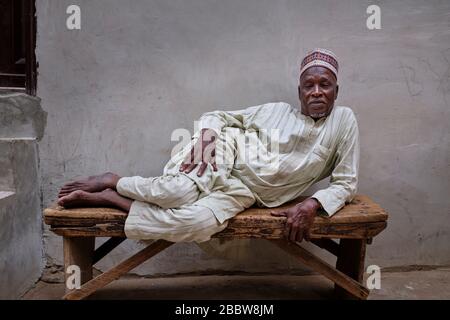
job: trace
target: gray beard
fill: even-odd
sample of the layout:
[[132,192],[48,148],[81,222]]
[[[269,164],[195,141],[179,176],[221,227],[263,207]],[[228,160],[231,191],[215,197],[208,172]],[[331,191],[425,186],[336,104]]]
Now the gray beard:
[[310,117],[315,118],[313,119],[318,119],[326,116],[328,114],[325,112],[323,113],[314,113],[310,114]]

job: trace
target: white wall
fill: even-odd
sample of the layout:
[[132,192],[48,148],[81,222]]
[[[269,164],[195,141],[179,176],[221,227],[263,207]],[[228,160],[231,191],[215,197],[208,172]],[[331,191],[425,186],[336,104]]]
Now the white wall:
[[[216,109],[235,109],[272,101],[285,101],[297,106],[297,81],[299,60],[308,49],[320,46],[332,49],[338,56],[341,67],[339,104],[349,106],[356,112],[360,127],[362,148],[360,191],[372,197],[390,213],[389,226],[369,248],[369,262],[385,266],[416,264],[445,264],[450,262],[450,228],[449,122],[450,118],[450,3],[442,1],[378,1],[382,11],[382,30],[369,31],[366,27],[366,7],[374,1],[229,0],[225,1],[203,0],[135,0],[131,1],[111,0],[37,0],[38,29],[37,56],[39,63],[38,92],[48,116],[48,125],[40,149],[45,206],[56,199],[58,188],[69,179],[111,170],[123,175],[159,175],[174,143],[170,141],[171,131],[181,127],[192,129],[193,123],[203,112]],[[144,273],[187,272],[206,269],[267,271],[276,270],[297,270],[294,263],[275,249],[265,249],[265,242],[243,246],[248,258],[234,263],[213,259],[191,244],[176,246],[139,271]],[[75,2],[82,8],[82,30],[69,32],[65,27],[66,7]],[[46,232],[47,254],[60,263],[62,255],[61,240]],[[126,243],[103,266],[123,258],[125,253],[136,247]]]

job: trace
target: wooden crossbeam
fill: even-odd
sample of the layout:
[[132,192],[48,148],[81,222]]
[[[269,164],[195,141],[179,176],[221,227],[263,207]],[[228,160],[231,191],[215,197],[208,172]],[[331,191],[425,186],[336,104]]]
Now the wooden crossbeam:
[[369,294],[369,290],[355,280],[338,270],[337,270],[324,261],[298,245],[294,243],[290,243],[286,240],[270,240],[275,244],[282,249],[296,258],[305,265],[320,273],[342,288],[343,288],[358,299],[366,299]]
[[109,239],[98,248],[94,252],[92,264],[94,265],[114,249],[118,246],[124,241],[127,239],[124,237],[113,237]]
[[141,264],[173,244],[174,243],[163,240],[158,240],[156,241],[137,253],[106,272],[89,281],[82,285],[80,289],[72,291],[63,296],[63,299],[68,300],[80,300],[87,297],[99,289],[105,286]]

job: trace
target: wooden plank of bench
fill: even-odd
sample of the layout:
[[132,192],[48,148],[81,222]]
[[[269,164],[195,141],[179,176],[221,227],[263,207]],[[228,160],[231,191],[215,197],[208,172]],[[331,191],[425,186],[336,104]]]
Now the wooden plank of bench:
[[[318,225],[314,224],[311,230],[311,239],[325,238],[334,239],[364,239],[374,237],[386,228],[387,223],[383,221],[384,222],[335,224],[325,225]],[[235,238],[245,239],[252,238],[277,239],[282,239],[286,218],[281,217],[276,220],[269,223],[257,222],[250,222],[245,226],[235,228],[231,221],[228,227],[221,232],[214,235],[213,237],[226,239]],[[51,227],[51,231],[61,236],[68,237],[80,237],[84,236],[105,237],[125,237],[124,228],[124,224],[115,223],[117,224],[101,224],[93,226],[67,226]]]
[[[44,218],[46,224],[56,226],[92,226],[97,224],[112,223],[122,223],[126,220],[127,214],[117,209],[109,208],[86,208],[66,209],[55,205],[44,210]],[[321,216],[315,218],[315,225],[323,225],[347,223],[362,223],[386,221],[388,217],[387,213],[377,204],[365,195],[357,195],[351,203],[347,205],[337,213],[330,218]],[[243,227],[248,226],[249,222],[259,224],[264,224],[270,226],[271,223],[276,223],[284,218],[270,216],[270,211],[279,211],[292,206],[302,201],[303,197],[277,208],[272,209],[262,208],[250,208],[235,217],[229,221],[235,227]]]
[[[356,238],[361,239],[373,237],[382,231],[387,225],[385,221],[381,222],[361,223],[335,223],[327,225],[314,223],[311,229],[311,239],[326,238],[336,239],[339,238]],[[282,217],[276,220],[263,222],[249,220],[247,225],[235,227],[232,220],[226,229],[213,236],[217,238],[254,238],[277,239],[283,238],[283,235],[286,218]]]
[[119,237],[121,238],[126,237],[124,230],[124,224],[99,224],[92,226],[75,226],[51,227],[50,230],[51,231],[58,235],[66,237],[86,237],[90,236],[97,237]]
[[[351,204],[346,205],[343,209],[330,218],[319,216],[315,218],[311,238],[354,238],[358,239],[371,238],[381,232],[386,227],[387,213],[366,196],[357,195]],[[51,230],[60,235],[68,237],[92,236],[99,237],[125,237],[124,226],[127,214],[117,209],[107,208],[88,208],[66,209],[59,207],[53,207],[45,210],[45,222],[52,226]],[[302,201],[299,199],[280,208],[272,209],[251,208],[230,219],[227,229],[216,235],[217,238],[254,238],[281,239],[286,218],[282,217],[275,217],[270,214],[271,209],[276,211]]]
[[105,286],[141,264],[160,252],[172,245],[173,243],[159,239],[134,255],[102,274],[82,285],[80,289],[69,292],[62,298],[68,300],[80,300],[87,297],[99,289]]
[[100,223],[104,223],[125,222],[128,214],[118,209],[112,208],[80,208],[64,209],[62,206],[54,205],[44,210],[44,220],[47,225],[56,225],[61,226],[65,225],[80,226],[91,226]]
[[[388,217],[387,213],[377,204],[368,197],[363,195],[357,195],[352,202],[348,204],[330,218],[326,216],[317,216],[314,223],[317,225],[319,224],[342,223],[362,223],[386,221]],[[241,213],[231,220],[237,225],[235,226],[247,225],[249,221],[275,221],[280,218],[271,216],[269,212],[273,211],[277,212],[282,211],[302,201],[304,197],[282,206],[273,209],[261,208],[251,208]]]
[[272,242],[282,249],[296,258],[311,269],[320,273],[344,289],[358,299],[367,299],[370,291],[358,282],[342,272],[334,268],[324,261],[298,245],[294,243],[290,243],[286,240],[272,240]]

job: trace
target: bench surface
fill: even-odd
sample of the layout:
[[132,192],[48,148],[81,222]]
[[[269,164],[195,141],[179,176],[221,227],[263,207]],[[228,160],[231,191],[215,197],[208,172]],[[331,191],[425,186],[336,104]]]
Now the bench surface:
[[[330,217],[320,215],[316,217],[311,232],[311,238],[362,239],[372,238],[386,228],[388,215],[382,208],[368,197],[363,195],[357,195],[351,203],[347,205],[334,215]],[[66,237],[81,237],[85,236],[104,237],[125,237],[124,226],[127,214],[118,209],[108,208],[87,208],[65,209],[56,204],[44,210],[44,217],[45,223],[51,226],[51,230],[57,234]],[[220,238],[254,238],[277,239],[283,238],[283,233],[286,217],[275,217],[270,214],[271,211],[280,211],[290,207],[302,201],[304,196],[280,207],[271,209],[263,208],[250,208],[231,219],[227,228],[213,237]]]

